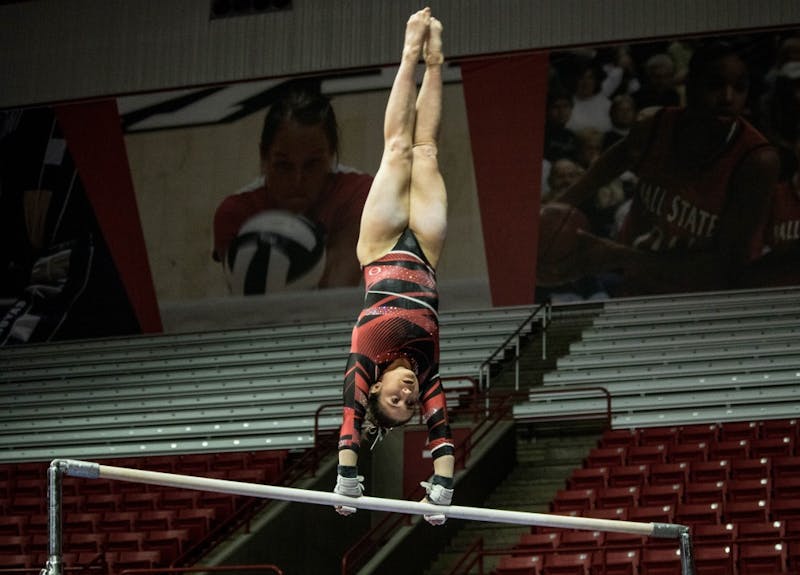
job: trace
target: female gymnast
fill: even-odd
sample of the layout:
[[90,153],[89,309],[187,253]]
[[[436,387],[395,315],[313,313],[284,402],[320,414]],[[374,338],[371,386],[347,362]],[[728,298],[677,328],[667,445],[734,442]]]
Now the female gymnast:
[[[438,371],[439,353],[438,298],[435,271],[445,239],[447,223],[447,201],[445,185],[438,168],[437,141],[441,112],[442,26],[427,7],[411,16],[407,23],[402,59],[387,102],[384,123],[384,153],[362,213],[357,255],[365,277],[365,303],[354,328],[344,382],[344,407],[340,438],[336,494],[358,497],[363,491],[363,477],[358,475],[357,462],[362,430],[378,440],[385,431],[408,422],[419,408],[427,425],[434,470],[432,481],[423,483],[428,496],[423,500],[438,505],[450,505],[453,493],[454,450],[446,410],[445,398]],[[415,72],[421,55],[425,59],[425,72],[417,95]],[[443,524],[446,516],[438,514],[424,517],[433,525]],[[355,508],[340,505],[336,510],[344,516],[354,512]]]

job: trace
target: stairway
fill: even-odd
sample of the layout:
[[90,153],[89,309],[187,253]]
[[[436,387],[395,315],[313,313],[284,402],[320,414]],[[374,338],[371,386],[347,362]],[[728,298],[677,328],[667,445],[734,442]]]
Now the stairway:
[[[580,466],[591,448],[595,446],[603,430],[597,422],[588,422],[563,428],[556,424],[519,424],[517,430],[517,464],[510,474],[484,503],[482,507],[515,511],[546,513],[557,490],[564,487],[566,479],[574,468]],[[586,305],[568,305],[554,308],[545,344],[538,335],[523,342],[520,349],[520,389],[541,385],[543,374],[555,368],[557,358],[568,353],[570,343],[580,340],[582,331],[591,325],[593,320],[603,308],[600,304]],[[493,523],[469,522],[462,527],[426,571],[424,575],[448,575],[454,565],[478,538],[483,537],[484,549],[506,549],[516,544],[521,534],[529,530],[526,526]],[[507,365],[502,373],[492,379],[493,394],[499,394],[515,390],[515,374],[513,365]],[[490,573],[497,561],[496,557],[487,556],[483,573]]]

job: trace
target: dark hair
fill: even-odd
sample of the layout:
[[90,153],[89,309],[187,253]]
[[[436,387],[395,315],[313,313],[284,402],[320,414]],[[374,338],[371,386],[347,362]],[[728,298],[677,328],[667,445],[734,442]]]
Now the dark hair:
[[338,156],[339,144],[338,124],[329,98],[320,92],[318,83],[301,82],[299,81],[286,84],[277,100],[272,104],[265,118],[261,134],[260,145],[262,153],[266,153],[272,144],[279,129],[287,121],[292,120],[304,126],[321,125],[325,132],[333,155]]
[[700,45],[694,50],[689,61],[687,75],[685,80],[687,101],[690,106],[697,96],[698,87],[704,83],[710,70],[714,64],[727,57],[734,56],[744,61],[739,50],[733,43],[718,40],[714,40]]

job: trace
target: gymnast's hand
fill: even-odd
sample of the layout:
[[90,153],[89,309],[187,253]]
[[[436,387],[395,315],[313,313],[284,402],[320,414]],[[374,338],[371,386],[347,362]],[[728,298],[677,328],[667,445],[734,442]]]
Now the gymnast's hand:
[[[431,482],[423,482],[419,483],[426,489],[427,496],[421,501],[437,505],[448,506],[451,504],[453,493],[453,478],[434,475]],[[445,513],[440,514],[424,515],[425,520],[432,525],[436,526],[444,524],[447,520]]]
[[[365,489],[363,484],[364,477],[359,475],[355,466],[339,465],[337,468],[337,481],[334,489],[334,493],[351,497],[360,497]],[[357,509],[354,507],[338,505],[334,509],[341,515],[346,516],[355,513]]]

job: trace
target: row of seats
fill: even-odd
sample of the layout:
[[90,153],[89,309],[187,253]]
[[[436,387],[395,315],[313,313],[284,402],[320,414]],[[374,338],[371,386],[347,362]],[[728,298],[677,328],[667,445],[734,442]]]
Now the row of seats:
[[599,441],[599,447],[605,447],[670,444],[684,444],[694,442],[712,443],[718,441],[748,440],[765,439],[788,436],[800,439],[800,426],[796,419],[779,419],[775,420],[714,423],[664,427],[649,427],[607,430]]
[[[642,549],[606,549],[594,551],[565,551],[501,556],[494,575],[674,575],[681,572],[681,555],[677,549],[646,547]],[[800,542],[795,541],[787,546],[783,545],[752,543],[726,546],[718,545],[698,545],[693,548],[693,555],[696,572],[700,575],[766,575],[796,573],[800,570]]]
[[[66,556],[82,565],[98,557],[115,569],[168,565],[246,503],[249,498],[205,491],[182,489],[132,482],[62,476],[62,525],[63,549]],[[28,568],[42,565],[48,546],[48,507],[47,461],[0,465],[0,568]],[[283,471],[289,454],[284,450],[251,451],[112,459],[100,461],[102,465],[215,478],[261,484],[277,483]]]

